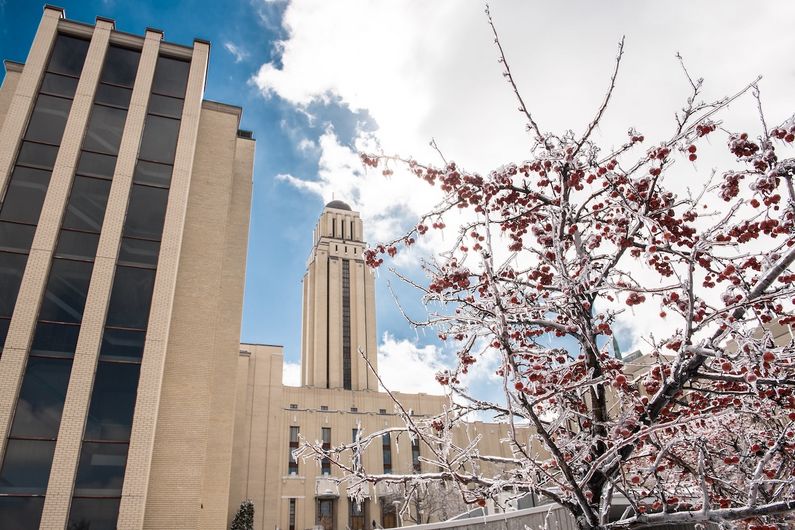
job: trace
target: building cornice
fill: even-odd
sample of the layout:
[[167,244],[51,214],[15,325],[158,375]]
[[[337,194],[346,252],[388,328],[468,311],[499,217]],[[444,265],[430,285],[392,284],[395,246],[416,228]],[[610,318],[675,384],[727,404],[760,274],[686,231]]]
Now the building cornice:
[[6,59],[4,62],[5,72],[22,72],[24,67],[24,63],[14,61]]

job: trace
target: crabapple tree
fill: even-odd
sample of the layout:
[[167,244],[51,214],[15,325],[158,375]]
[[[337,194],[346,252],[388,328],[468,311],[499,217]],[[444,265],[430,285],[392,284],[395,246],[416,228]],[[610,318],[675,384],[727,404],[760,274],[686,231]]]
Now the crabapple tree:
[[[374,269],[436,230],[451,230],[448,220],[464,218],[449,249],[422,262],[428,282],[406,278],[429,306],[428,316],[411,324],[431,328],[457,349],[456,364],[436,376],[453,400],[442,415],[419,419],[397,402],[406,435],[423,443],[424,473],[409,475],[368,474],[355,457],[383,432],[365,433],[355,443],[325,451],[310,443],[301,448],[303,456],[329,457],[344,470],[350,486],[389,482],[420,492],[433,480],[452,483],[466,503],[484,504],[486,498],[529,492],[566,507],[581,528],[643,528],[675,523],[711,523],[755,529],[779,528],[795,522],[795,361],[791,329],[795,291],[795,161],[792,157],[795,123],[791,117],[770,126],[763,112],[757,79],[736,94],[712,102],[701,102],[702,80],[692,78],[679,57],[691,94],[676,115],[669,135],[653,140],[632,127],[621,147],[606,150],[592,138],[611,100],[623,52],[622,40],[604,100],[582,132],[547,133],[540,127],[519,92],[489,15],[504,75],[526,121],[532,145],[525,161],[505,164],[486,174],[473,173],[451,161],[436,165],[398,156],[363,154],[364,165],[389,175],[399,167],[441,192],[443,199],[400,238],[367,249],[364,260]],[[610,352],[615,325],[626,312],[652,308],[659,324],[648,338],[641,370]],[[486,413],[508,425],[508,457],[483,453],[476,442],[458,443],[454,433],[471,412]],[[462,381],[468,370],[487,356],[497,356],[503,397],[490,402],[470,395]],[[692,193],[674,185],[679,167],[697,160],[706,141],[727,147],[722,167],[707,173]],[[732,131],[720,120],[728,104],[745,102],[758,108],[759,126],[754,131]]]

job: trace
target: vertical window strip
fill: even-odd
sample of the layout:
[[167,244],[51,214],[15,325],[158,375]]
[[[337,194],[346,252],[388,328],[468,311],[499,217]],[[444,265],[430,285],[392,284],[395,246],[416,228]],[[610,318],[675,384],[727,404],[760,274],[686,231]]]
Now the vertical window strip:
[[88,48],[88,41],[62,35],[57,35],[31,115],[18,151],[14,167],[0,203],[0,297],[3,301],[0,305],[0,353],[4,345],[25,266],[41,211],[68,114]]
[[350,267],[349,260],[343,258],[342,263],[342,331],[343,375],[343,387],[348,390],[352,390],[352,380],[351,367],[352,363],[350,314],[351,310],[350,291]]
[[[331,428],[324,427],[321,429],[322,433],[322,448],[327,451],[331,449]],[[331,475],[331,463],[329,458],[323,458],[321,461],[321,475]]]
[[[118,514],[143,353],[165,214],[174,154],[166,152],[167,157],[153,163],[142,163],[141,153],[133,176],[123,234],[107,312],[99,359],[70,510],[70,525],[115,527]],[[140,54],[115,46],[112,50],[116,65],[124,64],[128,69],[103,72],[100,85],[101,95],[96,104],[108,118],[129,105],[134,80]],[[89,153],[98,158],[119,148],[115,141],[103,143],[97,140]],[[181,110],[189,64],[181,61],[183,74],[181,93],[173,98]],[[163,84],[164,70],[170,66],[159,58],[155,71],[156,83]],[[155,130],[145,128],[141,142],[152,146]],[[180,123],[178,118],[173,120],[169,130],[175,145]],[[152,97],[158,90],[153,83],[146,122],[154,115]],[[101,160],[94,165],[102,166]]]
[[392,463],[391,440],[391,436],[389,432],[382,434],[382,450],[383,456],[382,460],[383,464],[383,470],[384,474],[392,474]]
[[[93,259],[85,263],[56,258],[52,264],[41,312],[49,307],[52,315],[64,315],[65,322],[60,326],[51,322],[40,322],[36,330],[22,381],[6,450],[0,470],[0,520],[13,527],[38,527],[48,481],[80,323]],[[31,115],[16,156],[15,165],[0,204],[0,277],[0,352],[3,348],[30,249],[78,81],[88,49],[88,41],[59,34],[53,46]],[[60,304],[61,312],[51,310],[56,303]]]
[[288,475],[298,475],[298,462],[293,455],[293,451],[299,447],[299,426],[290,426],[289,429],[288,463]]

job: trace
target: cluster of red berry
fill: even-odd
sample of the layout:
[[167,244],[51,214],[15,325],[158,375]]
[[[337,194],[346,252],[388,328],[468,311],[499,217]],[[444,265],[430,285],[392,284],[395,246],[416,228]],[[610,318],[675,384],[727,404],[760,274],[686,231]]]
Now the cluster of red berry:
[[795,125],[788,128],[788,130],[780,127],[773,129],[770,134],[778,139],[782,140],[788,143],[792,143],[795,139]]
[[700,137],[706,136],[708,134],[716,130],[717,126],[714,122],[704,122],[697,125],[696,128],[697,135]]

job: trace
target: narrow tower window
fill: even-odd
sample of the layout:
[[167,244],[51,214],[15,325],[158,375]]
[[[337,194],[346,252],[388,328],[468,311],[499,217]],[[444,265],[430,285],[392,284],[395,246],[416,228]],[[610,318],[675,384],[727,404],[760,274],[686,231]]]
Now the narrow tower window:
[[412,447],[412,467],[414,472],[417,473],[421,472],[420,451],[419,438],[412,441],[411,449]]
[[299,442],[299,426],[289,426],[289,437],[288,460],[288,475],[298,475],[298,462],[293,455],[293,451],[298,448]]
[[352,390],[351,363],[351,340],[350,317],[350,271],[349,260],[345,259],[342,262],[342,312],[343,320],[342,324],[343,346],[342,350],[343,356],[343,387],[348,390]]
[[386,433],[382,435],[383,464],[383,470],[384,474],[391,474],[392,472],[391,442],[391,438],[390,433]]
[[[327,428],[323,427],[322,430],[322,448],[327,451],[331,449],[331,428]],[[321,475],[331,475],[331,466],[329,458],[323,458],[321,462]]]

